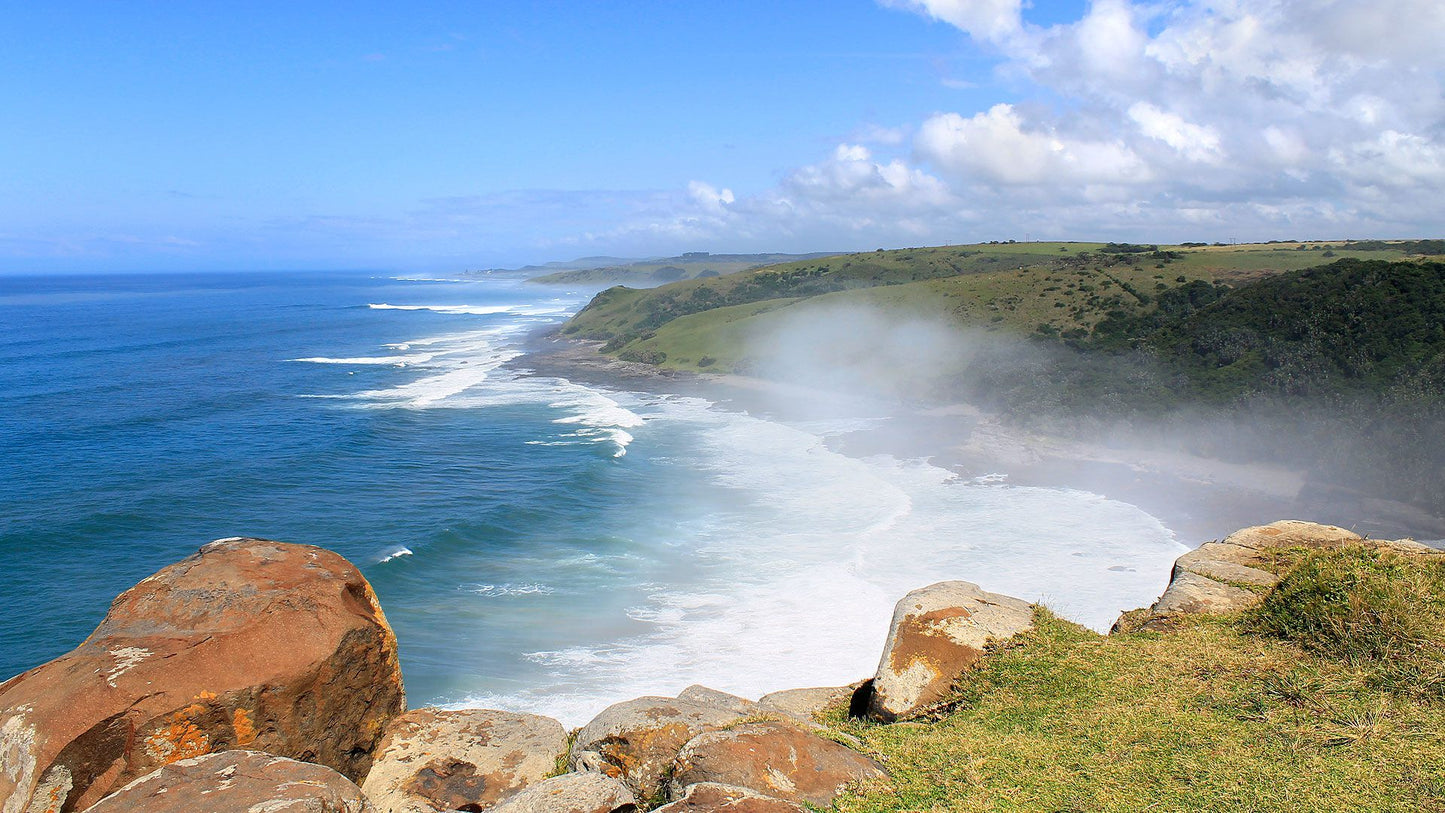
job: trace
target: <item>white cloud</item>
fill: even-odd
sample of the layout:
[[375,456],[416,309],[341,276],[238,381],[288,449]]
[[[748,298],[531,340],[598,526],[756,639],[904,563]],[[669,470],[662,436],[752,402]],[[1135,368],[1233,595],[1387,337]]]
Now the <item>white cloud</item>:
[[1092,74],[1115,79],[1126,79],[1136,74],[1138,62],[1144,53],[1146,38],[1136,26],[1134,10],[1125,0],[1097,0],[1088,13],[1075,27],[1074,44]]
[[1021,16],[1022,0],[882,0],[884,5],[907,9],[953,25],[980,41],[1002,42],[1019,33],[1022,27]]
[[1129,117],[1138,125],[1142,134],[1163,142],[1191,161],[1217,163],[1222,157],[1219,134],[1211,127],[1196,125],[1186,121],[1179,115],[1164,111],[1147,102],[1135,102],[1128,110]]
[[782,174],[774,188],[746,195],[699,182],[596,240],[665,240],[758,248],[833,249],[1013,238],[1094,238],[1148,241],[1439,235],[1445,228],[1445,47],[1445,16],[1435,0],[1095,0],[1077,20],[1043,28],[1026,22],[1022,0],[877,0],[959,28],[998,60],[996,90],[1015,93],[1011,101],[973,109],[940,110],[916,122],[862,126],[819,160]]
[[1418,135],[1387,130],[1374,139],[1336,148],[1330,151],[1329,159],[1346,176],[1370,187],[1426,187],[1437,191],[1445,186],[1445,147]]
[[692,181],[689,185],[689,193],[691,197],[704,211],[714,214],[721,214],[725,211],[726,206],[735,202],[734,194],[730,189],[724,188],[720,190],[708,184],[698,181]]
[[968,119],[954,113],[936,115],[923,123],[917,141],[918,152],[926,159],[967,182],[983,181],[1007,185],[1028,185],[1047,184],[1065,188],[1081,184],[1135,184],[1149,179],[1151,173],[1135,153],[1119,142],[1093,141],[1066,138],[1050,130],[1025,130],[1022,119],[1011,105],[999,104]]

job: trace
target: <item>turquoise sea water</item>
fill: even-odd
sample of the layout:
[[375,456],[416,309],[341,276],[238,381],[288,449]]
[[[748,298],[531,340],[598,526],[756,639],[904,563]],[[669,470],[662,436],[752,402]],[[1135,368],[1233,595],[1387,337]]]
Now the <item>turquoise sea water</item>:
[[1157,595],[1181,546],[1158,520],[1132,506],[1082,491],[1013,487],[1003,477],[966,480],[919,460],[845,457],[826,448],[826,437],[868,425],[868,417],[779,424],[684,395],[614,391],[531,374],[516,357],[526,334],[559,322],[587,301],[589,292],[539,287],[517,279],[423,280],[353,273],[0,278],[0,607],[0,680],[65,652],[89,634],[116,594],[214,538],[247,535],[326,546],[352,559],[371,580],[400,639],[410,704],[445,703],[540,711],[576,725],[611,701],[703,683],[744,694],[849,681],[872,672],[893,602],[906,590],[947,577],[1049,603],[1096,628]]

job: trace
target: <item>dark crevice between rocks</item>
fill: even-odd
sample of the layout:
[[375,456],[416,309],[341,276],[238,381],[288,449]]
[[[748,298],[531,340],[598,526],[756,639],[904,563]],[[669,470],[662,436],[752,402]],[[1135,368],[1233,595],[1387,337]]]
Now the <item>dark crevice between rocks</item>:
[[851,695],[848,713],[849,719],[862,719],[866,717],[873,697],[874,680],[870,679],[863,682]]

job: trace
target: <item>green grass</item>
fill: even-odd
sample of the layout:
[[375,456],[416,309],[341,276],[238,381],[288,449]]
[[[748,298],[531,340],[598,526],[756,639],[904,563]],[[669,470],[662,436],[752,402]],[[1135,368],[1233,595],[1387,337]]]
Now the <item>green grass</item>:
[[988,656],[982,668],[966,675],[944,709],[923,720],[886,725],[846,719],[846,709],[832,709],[822,719],[836,732],[857,737],[887,767],[891,779],[852,792],[836,805],[847,813],[894,811],[1445,811],[1445,701],[1399,679],[1401,663],[1439,665],[1445,557],[1409,557],[1357,547],[1326,551],[1287,551],[1277,563],[1288,575],[1260,609],[1236,617],[1188,617],[1169,631],[1099,635],[1038,609],[1035,628]]
[[839,730],[860,738],[886,764],[892,779],[840,800],[840,811],[1120,811],[1445,810],[1445,708],[1379,692],[1351,665],[1315,655],[1285,641],[1245,633],[1229,620],[1193,620],[1170,632],[1101,636],[1040,612],[1037,629],[969,675],[953,711],[935,721],[885,725],[842,720],[840,711],[829,721]]
[[1372,684],[1393,692],[1422,697],[1445,697],[1445,556],[1427,560],[1361,547],[1336,550],[1313,552],[1302,559],[1250,617],[1253,630],[1294,642],[1313,652],[1351,664],[1368,673]]

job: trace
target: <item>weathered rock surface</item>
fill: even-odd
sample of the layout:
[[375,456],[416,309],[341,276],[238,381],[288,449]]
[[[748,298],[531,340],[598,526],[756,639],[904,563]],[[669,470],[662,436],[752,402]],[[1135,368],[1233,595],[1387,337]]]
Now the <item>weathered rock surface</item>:
[[348,779],[329,768],[254,751],[231,750],[171,763],[134,781],[87,809],[84,813],[228,813],[233,810],[262,813],[373,813],[374,809],[367,801],[359,788]]
[[551,778],[529,785],[492,808],[492,813],[631,813],[637,809],[636,798],[619,780],[598,772],[574,772]]
[[812,723],[814,715],[831,706],[848,703],[860,684],[850,686],[805,688],[786,690],[770,693],[761,697],[758,701],[758,705],[762,711],[777,713]]
[[695,684],[688,687],[678,694],[679,700],[706,706],[710,706],[741,715],[750,715],[759,712],[758,703],[741,697]]
[[1194,614],[1223,614],[1245,610],[1263,601],[1263,592],[1248,588],[1271,588],[1281,580],[1270,567],[1276,551],[1289,548],[1317,549],[1361,544],[1413,555],[1441,555],[1440,551],[1409,540],[1367,540],[1343,528],[1295,520],[1283,520],[1237,531],[1221,541],[1208,542],[1178,558],[1173,567],[1170,583],[1161,597],[1142,616],[1127,623],[1122,619],[1115,629],[1125,629],[1136,625],[1151,629],[1164,627],[1172,616]]
[[689,785],[681,799],[654,809],[653,813],[805,813],[806,809],[798,805],[758,793],[750,789],[717,783],[705,782]]
[[759,722],[703,733],[689,741],[681,750],[674,763],[669,784],[675,796],[691,784],[707,782],[738,786],[790,802],[826,806],[850,784],[884,776],[883,771],[873,760],[844,746],[785,723]]
[[207,544],[193,557],[161,570],[118,597],[101,625],[76,650],[0,685],[0,811],[74,811],[90,806],[112,791],[164,765],[218,751],[245,748],[327,765],[354,780],[365,774],[385,724],[405,707],[395,638],[368,583],[346,559],[320,548],[236,537]]
[[387,728],[361,789],[381,813],[429,813],[453,810],[485,810],[553,772],[557,759],[567,751],[567,733],[559,722],[546,717],[489,710],[443,710],[422,707],[397,717]]
[[642,697],[610,706],[578,732],[571,754],[571,767],[575,770],[599,771],[620,779],[643,801],[655,798],[660,791],[663,774],[681,747],[698,734],[733,723],[743,716],[717,707],[663,697]]
[[914,713],[942,699],[955,681],[983,656],[987,642],[1005,639],[1032,628],[1033,608],[1027,601],[985,591],[973,583],[947,580],[909,593],[896,605],[883,655],[873,682],[867,713],[870,718],[886,722]]

